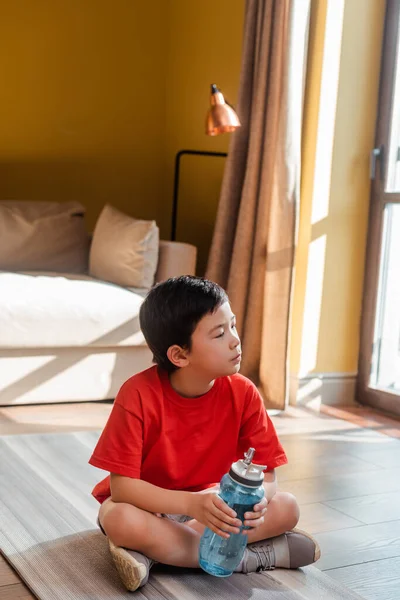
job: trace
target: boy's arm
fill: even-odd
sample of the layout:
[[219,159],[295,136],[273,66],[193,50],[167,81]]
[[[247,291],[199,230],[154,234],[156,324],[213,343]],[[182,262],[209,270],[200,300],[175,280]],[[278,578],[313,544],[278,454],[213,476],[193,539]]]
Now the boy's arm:
[[155,513],[188,514],[191,516],[189,512],[190,500],[192,495],[190,492],[170,490],[164,489],[139,479],[134,479],[116,474],[111,473],[110,481],[111,485],[111,499],[115,502],[123,502],[131,504],[146,511]]
[[[139,479],[134,479],[116,474],[111,473],[111,499],[115,502],[126,502],[149,512],[158,513],[183,514],[191,516],[193,511],[194,494],[190,492],[170,490],[164,489]],[[276,493],[277,486],[275,469],[265,474],[264,478],[265,488],[265,496],[268,503]]]
[[159,513],[182,514],[188,515],[212,530],[220,536],[225,538],[229,537],[229,533],[239,533],[241,522],[236,516],[236,512],[227,505],[215,492],[211,493],[191,492],[167,490],[138,479],[133,479],[111,473],[111,497],[113,501],[129,503],[148,512]]

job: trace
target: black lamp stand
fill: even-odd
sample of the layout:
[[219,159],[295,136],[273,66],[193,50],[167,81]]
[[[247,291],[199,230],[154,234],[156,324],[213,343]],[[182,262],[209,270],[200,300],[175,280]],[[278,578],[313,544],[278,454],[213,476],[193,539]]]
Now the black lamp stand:
[[226,157],[228,153],[220,152],[203,151],[195,150],[181,150],[176,154],[175,161],[174,181],[173,202],[172,209],[171,232],[171,240],[175,242],[176,236],[177,217],[178,199],[179,186],[180,164],[180,160],[183,155],[192,155],[211,156],[215,156]]

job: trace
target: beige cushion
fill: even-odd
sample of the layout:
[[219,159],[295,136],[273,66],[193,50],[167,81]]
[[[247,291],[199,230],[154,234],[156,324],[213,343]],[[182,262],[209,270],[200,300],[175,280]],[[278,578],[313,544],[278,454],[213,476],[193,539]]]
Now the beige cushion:
[[84,215],[85,209],[81,204],[74,202],[63,203],[49,202],[19,201],[1,201],[0,206],[0,269],[11,271],[24,270],[48,270],[60,272],[81,273],[87,271],[89,248],[89,239],[85,228]]
[[159,230],[154,221],[137,220],[121,212],[107,204],[103,209],[96,224],[91,245],[89,263],[89,273],[94,277],[123,286],[149,289],[153,285],[158,261]]

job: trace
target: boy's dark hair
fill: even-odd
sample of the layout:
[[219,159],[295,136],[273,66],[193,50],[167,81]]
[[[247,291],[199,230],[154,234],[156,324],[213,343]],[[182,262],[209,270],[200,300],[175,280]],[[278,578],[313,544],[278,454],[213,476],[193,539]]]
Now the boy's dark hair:
[[199,321],[207,314],[212,313],[228,299],[225,290],[215,283],[200,277],[188,276],[181,276],[175,278],[171,278],[157,285],[150,290],[140,309],[139,318],[140,326],[149,347],[153,354],[153,361],[168,372],[172,372],[178,368],[170,362],[167,356],[167,351],[170,346],[176,344],[184,348],[191,349],[191,337]]

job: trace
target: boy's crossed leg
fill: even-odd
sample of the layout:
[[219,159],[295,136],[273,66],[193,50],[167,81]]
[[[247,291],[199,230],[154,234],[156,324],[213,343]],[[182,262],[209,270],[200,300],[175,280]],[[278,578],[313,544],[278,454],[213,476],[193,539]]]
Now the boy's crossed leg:
[[135,550],[144,554],[154,561],[176,566],[195,568],[199,566],[198,559],[198,550],[200,537],[199,533],[186,525],[164,518],[160,518],[154,514],[125,503],[116,503],[109,499],[103,503],[99,513],[99,520],[109,539],[117,546]]
[[[126,587],[133,590],[147,583],[149,569],[155,561],[175,566],[199,568],[198,556],[200,539],[205,526],[193,519],[183,524],[155,515],[126,503],[116,503],[109,499],[100,507],[99,520],[110,541],[110,548],[115,564]],[[268,569],[276,567],[294,568],[315,562],[319,557],[319,549],[315,540],[303,532],[291,531],[296,525],[299,517],[299,510],[295,498],[290,494],[278,491],[270,501],[262,523],[248,532],[248,547],[238,570],[245,572]],[[235,533],[239,531],[233,527],[227,525],[226,530]],[[129,553],[123,548],[135,550]]]

